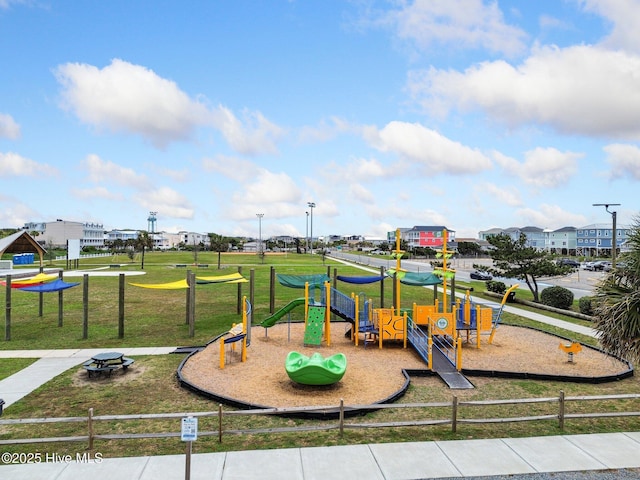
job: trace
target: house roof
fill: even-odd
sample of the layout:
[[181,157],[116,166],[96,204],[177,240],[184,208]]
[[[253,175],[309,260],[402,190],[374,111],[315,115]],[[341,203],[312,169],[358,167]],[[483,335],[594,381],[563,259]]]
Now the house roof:
[[447,227],[439,225],[440,226],[431,226],[417,225],[408,230],[421,231],[439,231],[446,230],[450,232],[451,232],[455,231],[447,228]]
[[24,253],[36,253],[40,256],[41,260],[46,251],[26,230],[22,230],[6,237],[0,239],[0,255],[7,253],[17,254]]

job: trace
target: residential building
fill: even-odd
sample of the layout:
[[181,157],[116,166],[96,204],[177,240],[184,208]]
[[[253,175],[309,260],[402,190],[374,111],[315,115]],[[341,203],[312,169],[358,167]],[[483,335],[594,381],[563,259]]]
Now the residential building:
[[[411,228],[400,228],[400,238],[407,243],[409,248],[425,248],[440,249],[443,245],[443,232],[447,230],[448,243],[455,243],[455,231],[451,230],[444,226],[415,226]],[[387,240],[390,244],[395,246],[396,238],[396,232],[387,232]]]
[[561,255],[576,255],[577,245],[577,230],[575,227],[567,226],[556,230],[545,231],[546,237],[546,250],[551,253],[555,253]]
[[45,247],[66,248],[68,240],[80,240],[80,248],[90,246],[98,248],[104,247],[104,225],[91,222],[78,222],[59,219],[53,222],[30,222],[25,224],[23,229],[36,234],[36,240]]
[[513,241],[517,241],[523,233],[526,237],[526,246],[533,247],[541,250],[545,248],[545,233],[543,229],[535,226],[527,226],[523,227],[495,228],[479,232],[479,238],[486,241],[489,237],[504,234],[508,235]]
[[[589,257],[592,256],[610,256],[613,244],[613,229],[612,224],[591,224],[577,229],[577,254]],[[626,241],[631,232],[629,226],[622,226],[618,225],[616,229],[616,243],[618,252]]]

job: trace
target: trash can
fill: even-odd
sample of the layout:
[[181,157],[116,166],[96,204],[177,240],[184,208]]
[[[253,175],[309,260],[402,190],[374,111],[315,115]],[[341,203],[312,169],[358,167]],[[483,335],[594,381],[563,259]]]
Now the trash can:
[[514,291],[511,292],[510,291],[507,297],[507,303],[514,303],[515,301],[516,292]]

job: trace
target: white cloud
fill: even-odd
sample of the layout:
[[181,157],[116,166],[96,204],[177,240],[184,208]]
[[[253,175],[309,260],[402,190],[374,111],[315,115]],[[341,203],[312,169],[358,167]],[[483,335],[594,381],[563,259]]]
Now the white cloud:
[[349,186],[349,193],[352,198],[360,202],[365,203],[373,203],[375,200],[375,195],[368,189],[359,183],[354,183]]
[[636,180],[640,180],[640,149],[638,146],[626,144],[611,144],[602,148],[607,154],[606,162],[610,164],[611,168],[609,176],[614,179],[631,177]]
[[332,117],[327,121],[320,122],[318,126],[306,126],[301,128],[298,135],[300,142],[326,142],[344,133],[357,133],[359,128],[353,126],[346,121],[338,117]]
[[15,140],[21,137],[21,130],[19,124],[17,124],[11,115],[5,114],[0,113],[0,138],[6,138],[10,140]]
[[194,208],[186,197],[170,187],[160,187],[158,188],[137,193],[134,197],[135,202],[147,210],[157,211],[159,216],[165,217],[191,219],[194,215]]
[[18,199],[4,197],[0,195],[0,224],[16,228],[22,228],[24,224],[40,217],[40,212],[35,211],[29,206],[23,203]]
[[285,173],[273,173],[264,169],[253,182],[247,185],[242,197],[245,202],[256,205],[283,202],[295,202],[300,198],[301,193],[296,183],[290,176]]
[[410,75],[409,89],[426,110],[440,115],[453,107],[466,111],[479,109],[491,117],[512,126],[534,123],[549,126],[563,133],[640,139],[640,57],[620,51],[611,51],[596,47],[581,45],[568,48],[544,47],[539,49],[521,65],[513,66],[503,61],[479,63],[463,72],[432,69],[428,71],[414,72]]
[[123,200],[123,195],[119,193],[113,191],[105,187],[101,186],[97,186],[93,188],[77,189],[71,189],[71,193],[76,197],[85,200],[92,200],[97,198],[115,201]]
[[578,172],[578,160],[583,154],[571,152],[562,152],[554,148],[537,147],[525,153],[523,162],[494,151],[492,156],[507,174],[521,178],[524,182],[535,187],[544,188],[555,188],[565,184]]
[[238,152],[247,155],[255,155],[261,153],[277,153],[276,141],[284,135],[284,130],[267,119],[259,112],[244,111],[244,122],[240,121],[227,107],[219,106],[217,110],[212,116],[212,125],[219,129],[231,147]]
[[218,155],[213,158],[206,158],[202,160],[202,166],[207,171],[218,173],[237,182],[242,182],[254,177],[259,173],[260,169],[255,163],[244,159],[222,155]]
[[205,122],[209,114],[205,106],[190,99],[174,82],[162,78],[151,70],[119,59],[113,59],[111,64],[101,69],[88,64],[72,63],[61,65],[55,70],[56,78],[63,88],[61,95],[63,107],[74,112],[81,121],[100,128],[105,127],[113,131],[121,131],[138,134],[150,140],[154,145],[163,147],[172,141],[188,139],[196,126]]
[[111,64],[101,69],[87,64],[69,63],[58,66],[54,73],[62,87],[61,96],[63,108],[72,112],[82,121],[99,129],[105,128],[112,131],[137,134],[151,142],[154,146],[163,148],[172,142],[190,140],[198,127],[207,126],[218,128],[232,148],[243,154],[272,153],[276,151],[275,141],[283,135],[283,130],[268,120],[259,112],[244,111],[244,122],[239,120],[228,108],[221,106],[211,110],[203,103],[189,97],[175,82],[162,78],[150,69],[115,58]]
[[525,48],[526,33],[520,29],[506,24],[497,2],[490,2],[486,4],[481,0],[436,1],[430,0],[417,0],[410,2],[400,2],[400,8],[385,15],[376,23],[390,26],[395,29],[397,36],[401,39],[409,41],[422,51],[440,45],[451,45],[456,48],[485,49],[495,53],[514,55],[521,53]]
[[0,153],[0,177],[24,176],[31,177],[39,177],[58,176],[58,170],[53,167],[46,164],[39,163],[12,152],[4,153]]
[[637,26],[640,22],[640,2],[637,0],[579,0],[579,2],[586,11],[593,12],[607,19],[611,25],[612,29],[610,34],[602,41],[602,44],[613,49],[623,49],[629,51],[640,52],[639,42],[640,40],[640,33]]
[[393,173],[378,160],[374,158],[367,159],[365,158],[355,158],[350,160],[345,164],[332,162],[327,169],[326,175],[330,178],[332,182],[348,182],[355,178],[361,180],[367,180],[383,178]]
[[522,199],[519,190],[512,186],[502,186],[487,182],[476,188],[477,192],[481,198],[486,197],[496,200],[501,204],[514,207],[522,205]]
[[417,123],[409,123],[394,121],[388,124],[381,130],[377,131],[375,136],[369,133],[368,139],[372,145],[382,151],[395,153],[418,166],[422,167],[423,173],[434,174],[445,173],[458,175],[476,173],[492,168],[492,163],[490,159],[478,150],[467,147]]
[[86,157],[82,163],[87,172],[89,181],[96,183],[116,184],[138,188],[147,188],[150,184],[148,178],[142,174],[138,174],[131,168],[121,166],[109,161],[102,160],[98,155],[91,154]]
[[527,225],[532,225],[548,229],[556,229],[568,226],[578,227],[586,224],[587,220],[584,215],[568,212],[556,205],[542,204],[537,210],[532,208],[525,208],[519,209],[516,213],[522,220],[522,226]]

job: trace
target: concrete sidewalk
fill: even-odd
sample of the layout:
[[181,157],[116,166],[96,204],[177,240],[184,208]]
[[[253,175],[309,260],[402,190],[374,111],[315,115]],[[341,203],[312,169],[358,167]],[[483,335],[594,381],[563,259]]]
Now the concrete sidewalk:
[[[548,472],[599,471],[640,468],[640,432],[622,433],[476,440],[395,443],[227,452],[194,454],[191,459],[191,479],[226,480],[351,480],[355,479],[404,480],[432,478],[458,478],[483,476],[531,474]],[[185,478],[186,457],[182,455],[102,459],[98,461],[82,461],[83,450],[79,448],[79,459],[54,459],[55,447],[34,447],[34,452],[41,452],[41,463],[24,465],[13,464],[0,466],[0,478],[14,480],[62,480],[84,478],[95,480],[131,479],[136,480],[154,480],[160,478]],[[627,478],[636,478],[640,473],[634,470]],[[193,445],[197,452],[197,440]],[[554,473],[550,478],[558,478]]]

